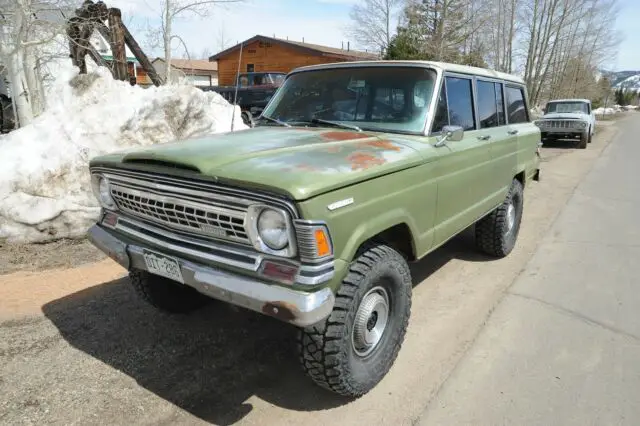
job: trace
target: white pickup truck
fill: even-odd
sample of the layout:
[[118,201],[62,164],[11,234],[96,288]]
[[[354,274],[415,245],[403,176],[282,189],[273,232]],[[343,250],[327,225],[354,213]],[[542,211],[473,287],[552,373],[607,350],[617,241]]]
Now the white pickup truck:
[[595,130],[596,119],[592,109],[591,101],[587,99],[558,99],[550,101],[546,104],[543,117],[534,123],[541,129],[541,136],[543,141],[562,139],[579,139],[578,147],[582,149],[586,149],[588,143],[591,143]]

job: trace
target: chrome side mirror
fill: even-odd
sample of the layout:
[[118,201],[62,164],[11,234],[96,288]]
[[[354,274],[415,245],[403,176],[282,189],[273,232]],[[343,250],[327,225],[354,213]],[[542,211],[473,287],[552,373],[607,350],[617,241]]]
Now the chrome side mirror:
[[449,141],[454,142],[461,141],[464,136],[464,130],[461,126],[453,125],[449,125],[442,128],[441,135],[440,139],[436,142],[435,146],[440,147],[444,145]]

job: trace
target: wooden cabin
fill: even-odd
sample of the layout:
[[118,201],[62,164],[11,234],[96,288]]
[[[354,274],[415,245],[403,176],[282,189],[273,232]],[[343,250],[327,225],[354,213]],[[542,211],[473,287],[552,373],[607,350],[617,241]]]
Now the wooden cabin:
[[235,84],[235,77],[238,72],[239,58],[241,52],[240,67],[240,73],[247,72],[282,72],[287,73],[298,67],[317,64],[363,60],[375,60],[380,59],[380,54],[351,50],[348,43],[346,48],[336,48],[302,42],[281,39],[257,35],[210,57],[208,61],[217,62],[218,76],[218,84],[223,86]]

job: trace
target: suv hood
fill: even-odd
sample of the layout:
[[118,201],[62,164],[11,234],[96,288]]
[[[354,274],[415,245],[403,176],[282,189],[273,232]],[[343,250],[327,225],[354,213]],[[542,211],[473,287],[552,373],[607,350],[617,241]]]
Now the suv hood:
[[265,126],[231,133],[218,134],[189,140],[129,150],[94,158],[89,166],[120,166],[166,168],[162,171],[172,172],[168,166],[176,173],[175,167],[199,172],[203,176],[214,178],[221,182],[238,183],[248,186],[267,189],[286,194],[296,200],[302,200],[337,188],[420,164],[437,157],[437,150],[420,138],[406,136],[323,128],[290,128]]
[[587,114],[579,113],[548,113],[543,116],[542,119],[585,119],[589,116]]

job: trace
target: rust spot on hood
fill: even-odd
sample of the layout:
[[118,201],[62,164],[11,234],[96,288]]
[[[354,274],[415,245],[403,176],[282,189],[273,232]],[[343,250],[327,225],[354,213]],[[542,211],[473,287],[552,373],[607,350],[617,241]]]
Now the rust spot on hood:
[[383,158],[380,158],[372,154],[361,152],[355,152],[347,157],[347,161],[351,164],[351,170],[365,170],[375,166],[384,164],[387,161]]
[[370,136],[359,132],[341,131],[329,131],[331,132],[322,133],[321,136],[324,139],[328,141],[342,141],[358,139],[364,139],[372,137]]
[[326,152],[331,153],[338,153],[342,151],[342,146],[338,145],[331,145],[326,148]]
[[299,164],[295,166],[297,168],[295,169],[306,171],[316,171],[321,170],[317,167],[312,165],[306,164]]
[[360,142],[358,145],[362,147],[371,147],[378,148],[389,151],[400,151],[403,149],[396,144],[388,140],[372,140],[374,141]]

